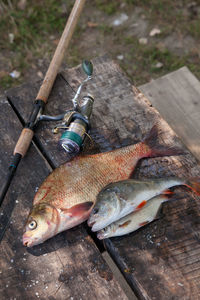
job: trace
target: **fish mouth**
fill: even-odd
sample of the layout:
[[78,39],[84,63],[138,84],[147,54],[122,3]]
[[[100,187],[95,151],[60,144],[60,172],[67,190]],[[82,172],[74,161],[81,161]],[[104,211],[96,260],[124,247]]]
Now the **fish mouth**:
[[33,243],[34,242],[29,239],[31,238],[27,238],[26,236],[23,236],[23,245],[26,247],[32,247]]
[[98,231],[103,229],[106,225],[103,224],[103,227],[101,223],[100,224],[96,222],[93,222],[91,226],[92,228],[90,229],[94,232]]
[[112,220],[108,219],[107,220],[104,219],[98,220],[91,222],[90,221],[88,225],[92,227],[91,230],[94,232],[103,230],[103,229],[112,223]]
[[26,247],[31,247],[32,246],[32,242],[31,242],[28,240],[23,240],[23,245]]
[[97,238],[100,240],[104,240],[103,239],[107,238],[104,232],[103,231],[102,229],[101,232],[100,230],[97,234]]
[[89,227],[92,227],[96,222],[97,221],[92,221],[88,220],[87,223]]
[[106,227],[107,226],[112,223],[112,220],[103,218],[99,219],[101,218],[95,220],[91,218],[92,219],[88,219],[87,223],[90,228],[91,226],[91,230],[94,232],[99,231]]
[[88,222],[88,226],[92,228],[90,229],[94,232],[95,232],[101,229],[101,227],[100,229],[96,223],[96,221],[92,221],[94,222]]
[[102,226],[101,227],[102,223],[100,220],[99,222],[97,218],[96,221],[94,217],[93,218],[89,218],[87,222],[88,226],[92,228],[90,229],[94,232],[98,231],[99,230],[100,230],[106,226]]

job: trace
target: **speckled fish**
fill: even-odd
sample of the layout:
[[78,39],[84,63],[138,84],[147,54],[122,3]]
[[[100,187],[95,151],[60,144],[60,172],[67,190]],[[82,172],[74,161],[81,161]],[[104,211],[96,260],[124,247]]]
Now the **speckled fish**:
[[98,231],[104,228],[112,223],[133,212],[143,208],[148,202],[152,198],[163,193],[171,193],[168,189],[172,187],[181,185],[185,185],[192,189],[198,194],[200,194],[200,183],[194,181],[190,181],[185,179],[181,179],[174,177],[164,178],[149,180],[142,181],[138,180],[130,179],[109,184],[99,193],[97,197],[97,201],[92,211],[88,220],[88,225],[92,227],[92,231]]
[[157,126],[154,126],[146,139],[142,142],[112,151],[93,155],[75,157],[73,160],[62,165],[51,173],[42,184],[35,196],[33,203],[33,207],[30,212],[25,228],[25,232],[23,236],[23,245],[30,247],[41,243],[60,232],[73,227],[88,219],[91,210],[98,194],[107,184],[129,178],[135,166],[140,159],[146,157],[150,157],[172,155],[176,155],[181,153],[180,149],[170,148],[166,148],[158,144],[157,145],[158,130]]
[[160,195],[155,197],[154,197],[148,201],[148,203],[141,209],[130,214],[111,224],[100,231],[98,232],[97,236],[99,239],[103,239],[113,237],[125,235],[129,233],[133,232],[151,222],[156,219],[160,211],[163,202],[168,201],[168,197],[165,195]]

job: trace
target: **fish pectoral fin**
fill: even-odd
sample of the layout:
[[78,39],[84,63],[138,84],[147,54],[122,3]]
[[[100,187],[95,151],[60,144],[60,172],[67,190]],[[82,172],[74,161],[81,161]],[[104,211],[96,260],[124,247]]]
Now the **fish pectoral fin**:
[[174,192],[168,189],[161,192],[163,193],[160,194],[165,195],[173,195],[174,193]]
[[151,222],[148,220],[147,221],[141,222],[139,225],[139,227],[141,227],[146,225]]
[[89,201],[87,202],[82,203],[72,206],[71,208],[65,209],[61,209],[62,211],[71,217],[77,216],[81,216],[86,212],[93,206],[93,202]]
[[71,218],[72,216],[72,215],[69,211],[69,209],[61,208],[60,209],[61,213],[63,213],[67,218]]
[[124,223],[119,225],[120,228],[122,228],[126,227],[130,224],[131,220],[129,220],[125,222]]
[[144,207],[147,203],[147,202],[148,201],[144,200],[141,202],[140,203],[135,209],[136,210],[138,210]]

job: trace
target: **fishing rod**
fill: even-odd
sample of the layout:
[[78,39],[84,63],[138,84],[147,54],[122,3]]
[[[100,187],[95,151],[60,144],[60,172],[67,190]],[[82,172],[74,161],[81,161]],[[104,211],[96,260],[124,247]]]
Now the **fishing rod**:
[[[84,6],[85,0],[76,0],[73,7],[59,42],[53,57],[43,81],[35,100],[31,114],[18,140],[13,153],[13,158],[9,166],[8,171],[5,182],[1,188],[0,199],[0,207],[2,203],[5,196],[10,185],[17,168],[21,160],[25,155],[29,147],[32,140],[34,134],[34,130],[35,126],[39,119],[41,115],[48,98],[56,77],[60,66],[64,57],[65,52],[68,46],[70,41],[79,17]],[[75,105],[76,112],[81,114],[77,107],[79,106]],[[72,138],[72,133],[71,135],[68,133],[66,138]],[[86,68],[89,64],[85,63],[84,68]],[[63,146],[64,142],[65,137],[63,139]],[[76,98],[74,101],[76,101],[77,97]],[[80,139],[79,142],[80,145]]]

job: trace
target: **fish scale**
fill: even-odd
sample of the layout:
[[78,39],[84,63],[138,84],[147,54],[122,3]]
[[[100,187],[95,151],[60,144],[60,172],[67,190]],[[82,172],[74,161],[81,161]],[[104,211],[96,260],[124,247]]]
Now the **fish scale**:
[[63,207],[68,208],[74,205],[87,201],[91,201],[95,203],[97,194],[99,193],[102,188],[111,182],[129,178],[134,169],[135,166],[140,158],[148,154],[144,152],[148,149],[144,143],[140,143],[138,144],[129,146],[109,152],[93,155],[76,157],[73,161],[67,163],[54,170],[45,180],[36,194],[34,200],[34,205],[41,202],[47,202],[59,208]]

